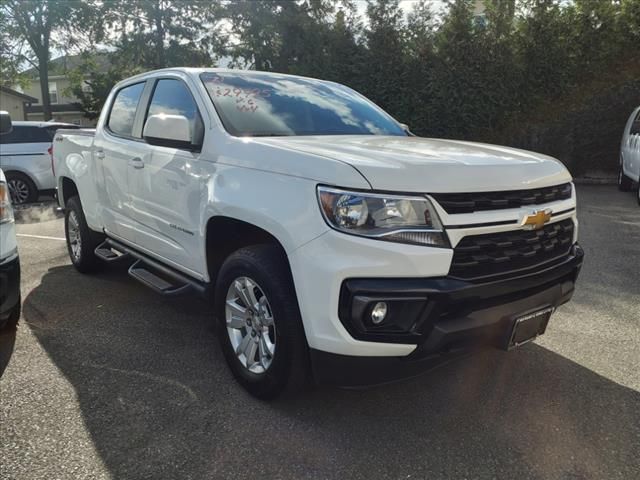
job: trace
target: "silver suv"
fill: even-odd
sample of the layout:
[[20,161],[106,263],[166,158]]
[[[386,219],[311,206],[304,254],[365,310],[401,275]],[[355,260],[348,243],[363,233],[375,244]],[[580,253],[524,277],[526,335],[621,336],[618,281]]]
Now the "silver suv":
[[5,173],[13,205],[35,202],[38,198],[39,194],[53,192],[55,188],[55,181],[51,163],[51,150],[53,136],[58,128],[80,128],[73,124],[45,122],[15,121],[11,132],[0,137],[0,167]]

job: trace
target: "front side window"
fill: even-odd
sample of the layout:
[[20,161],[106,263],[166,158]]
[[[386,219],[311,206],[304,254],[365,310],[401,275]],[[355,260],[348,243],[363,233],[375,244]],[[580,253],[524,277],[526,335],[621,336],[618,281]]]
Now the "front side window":
[[407,134],[395,120],[372,103],[354,91],[344,86],[327,82],[275,74],[219,72],[201,73],[201,78],[227,131],[236,136],[338,135],[383,135],[406,136]]
[[132,136],[134,122],[138,104],[144,88],[145,83],[143,82],[120,89],[116,95],[107,123],[109,130],[116,134],[126,136]]
[[164,114],[171,115],[181,115],[185,117],[189,120],[192,143],[197,144],[203,130],[201,124],[200,117],[196,103],[186,85],[179,80],[169,79],[160,79],[156,84],[147,114],[147,118],[152,115]]

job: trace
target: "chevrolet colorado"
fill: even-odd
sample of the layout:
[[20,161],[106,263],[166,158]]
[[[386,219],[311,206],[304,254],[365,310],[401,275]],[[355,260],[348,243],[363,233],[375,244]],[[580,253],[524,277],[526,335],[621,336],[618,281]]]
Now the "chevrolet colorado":
[[516,347],[544,332],[553,310],[571,298],[584,255],[577,243],[576,195],[571,176],[559,161],[544,155],[493,145],[416,137],[384,111],[353,90],[336,83],[273,73],[211,69],[171,68],[135,76],[117,84],[108,97],[95,130],[57,131],[53,151],[59,202],[66,212],[65,229],[71,262],[81,272],[90,272],[109,262],[130,262],[129,275],[165,296],[194,291],[212,299],[220,344],[234,377],[253,395],[266,399],[303,386],[308,378],[343,386],[371,385],[409,377],[481,346]]

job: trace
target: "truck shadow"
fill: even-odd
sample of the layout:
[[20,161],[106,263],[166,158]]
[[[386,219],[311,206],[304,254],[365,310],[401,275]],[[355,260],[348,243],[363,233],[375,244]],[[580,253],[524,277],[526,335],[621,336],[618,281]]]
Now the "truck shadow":
[[92,277],[81,277],[69,266],[51,268],[25,300],[23,328],[29,326],[51,359],[75,389],[83,419],[98,453],[114,478],[310,478],[460,478],[464,477],[531,478],[630,478],[640,452],[637,435],[640,416],[640,394],[535,344],[511,353],[489,351],[462,362],[450,364],[412,381],[363,391],[320,389],[269,405],[250,398],[232,379],[208,325],[208,306],[191,298],[164,300],[130,280],[117,268]]

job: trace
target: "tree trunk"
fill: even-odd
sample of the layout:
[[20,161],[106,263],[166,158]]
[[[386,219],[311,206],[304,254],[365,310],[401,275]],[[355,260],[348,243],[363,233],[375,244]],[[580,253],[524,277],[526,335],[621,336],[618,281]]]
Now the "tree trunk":
[[40,85],[42,97],[42,101],[44,121],[52,120],[50,99],[48,83],[49,83],[48,66],[48,54],[44,52],[44,55],[38,55],[38,64],[40,81]]
[[164,41],[165,33],[163,23],[163,16],[162,5],[160,1],[156,5],[155,17],[156,33],[155,31],[156,36],[155,43],[157,68],[165,68],[166,66],[164,46]]

